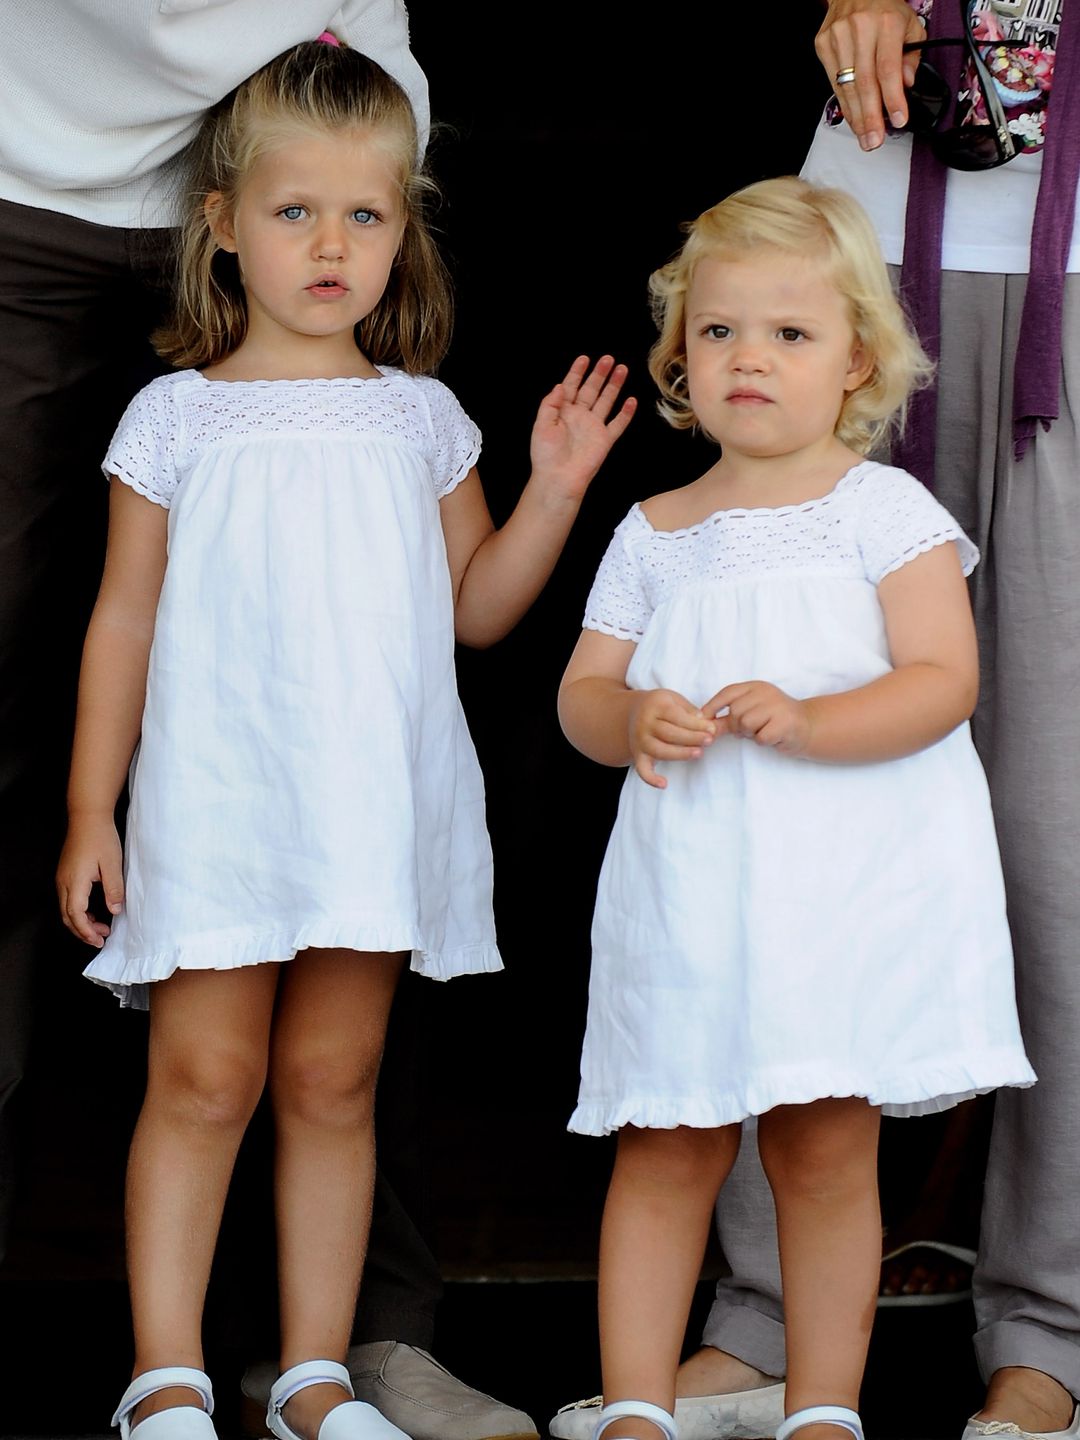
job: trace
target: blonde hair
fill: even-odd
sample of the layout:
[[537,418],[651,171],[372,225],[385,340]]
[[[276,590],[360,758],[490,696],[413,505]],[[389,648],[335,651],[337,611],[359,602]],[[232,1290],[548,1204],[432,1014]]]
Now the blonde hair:
[[840,190],[817,187],[793,176],[751,184],[709,209],[684,228],[688,237],[676,258],[650,276],[650,295],[660,335],[649,353],[649,370],[661,393],[658,410],[675,428],[692,428],[698,424],[688,396],[685,326],[686,297],[697,263],[704,257],[740,258],[751,254],[755,246],[768,246],[790,255],[820,257],[830,282],[846,300],[856,339],[872,369],[865,382],[844,397],[835,432],[840,441],[864,455],[874,449],[893,429],[902,430],[910,393],[928,383],[934,372],[894,294],[873,228],[860,204]]
[[236,256],[217,247],[206,212],[207,196],[220,192],[224,209],[232,212],[251,168],[262,154],[299,134],[367,132],[398,166],[404,225],[402,241],[385,292],[371,313],[356,326],[356,343],[372,363],[397,365],[414,374],[434,370],[447,351],[453,310],[448,275],[428,227],[425,208],[436,187],[419,165],[416,121],[407,94],[378,64],[349,47],[311,41],[299,44],[262,68],[207,113],[188,153],[186,168],[186,211],[178,238],[173,316],[152,337],[159,356],[179,367],[199,367],[222,360],[239,346],[247,331],[247,308]]

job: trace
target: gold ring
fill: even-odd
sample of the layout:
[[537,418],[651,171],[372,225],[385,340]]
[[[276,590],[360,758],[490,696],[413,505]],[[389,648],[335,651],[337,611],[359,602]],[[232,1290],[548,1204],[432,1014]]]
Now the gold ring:
[[855,83],[856,77],[856,70],[852,67],[846,67],[836,72],[835,80],[836,86],[843,86]]

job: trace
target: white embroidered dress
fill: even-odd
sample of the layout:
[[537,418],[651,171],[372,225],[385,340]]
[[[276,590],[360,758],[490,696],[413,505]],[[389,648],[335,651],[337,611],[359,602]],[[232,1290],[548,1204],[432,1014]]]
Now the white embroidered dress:
[[[966,723],[934,745],[910,757],[872,764],[824,764],[798,759],[732,736],[715,741],[698,761],[662,763],[667,789],[651,788],[629,771],[600,879],[580,1095],[570,1129],[600,1135],[623,1125],[719,1127],[788,1103],[855,1094],[901,1115],[942,1108],[976,1091],[1034,1081],[1018,1030],[1003,885],[985,779]],[[636,505],[616,531],[589,598],[584,626],[636,643],[626,681],[634,689],[671,688],[700,704],[728,683],[761,678],[800,698],[858,687],[889,671],[890,660],[877,583],[934,545],[956,542],[967,574],[979,557],[950,516],[916,480],[899,470],[864,461],[823,498],[782,510],[722,510],[687,531],[657,532]]]
[[135,397],[121,422],[102,467],[168,510],[168,565],[157,612],[140,742],[133,766],[125,856],[126,902],[105,946],[85,972],[131,1005],[146,1005],[146,984],[182,968],[222,968],[288,959],[305,946],[412,952],[412,967],[436,978],[500,968],[491,912],[491,867],[482,778],[456,691],[451,587],[438,501],[464,478],[479,452],[479,433],[443,384],[393,371],[371,379],[215,383],[187,370],[156,380]]

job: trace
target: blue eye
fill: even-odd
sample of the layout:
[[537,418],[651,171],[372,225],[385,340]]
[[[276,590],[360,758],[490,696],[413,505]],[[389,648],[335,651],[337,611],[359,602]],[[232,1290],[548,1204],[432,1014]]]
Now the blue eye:
[[297,204],[283,207],[278,213],[287,220],[294,221],[301,219],[305,213],[305,207]]
[[352,212],[352,217],[359,225],[366,226],[375,223],[379,220],[379,216],[374,211],[367,209],[359,209]]

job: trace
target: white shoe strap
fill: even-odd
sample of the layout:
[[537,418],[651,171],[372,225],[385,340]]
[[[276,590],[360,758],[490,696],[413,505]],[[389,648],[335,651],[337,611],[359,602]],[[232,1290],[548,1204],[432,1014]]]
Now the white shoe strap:
[[636,1400],[623,1400],[606,1405],[600,1412],[593,1434],[595,1438],[616,1419],[631,1417],[645,1419],[660,1428],[668,1440],[678,1440],[677,1428],[673,1415],[668,1411],[652,1403]]
[[125,1391],[111,1422],[114,1427],[123,1424],[134,1409],[146,1398],[164,1389],[176,1386],[189,1388],[197,1392],[206,1413],[212,1415],[214,1407],[212,1387],[208,1377],[203,1371],[190,1367],[161,1367],[144,1372],[133,1379]]
[[355,1395],[348,1370],[344,1365],[328,1360],[315,1360],[301,1363],[282,1373],[271,1388],[270,1397],[270,1408],[280,1413],[287,1402],[303,1389],[316,1384],[325,1383],[337,1384],[346,1390],[351,1399]]
[[839,1406],[821,1405],[806,1408],[792,1413],[776,1429],[776,1440],[786,1440],[797,1430],[813,1424],[831,1424],[847,1429],[856,1440],[863,1440],[863,1432],[860,1418],[857,1412],[849,1408]]

